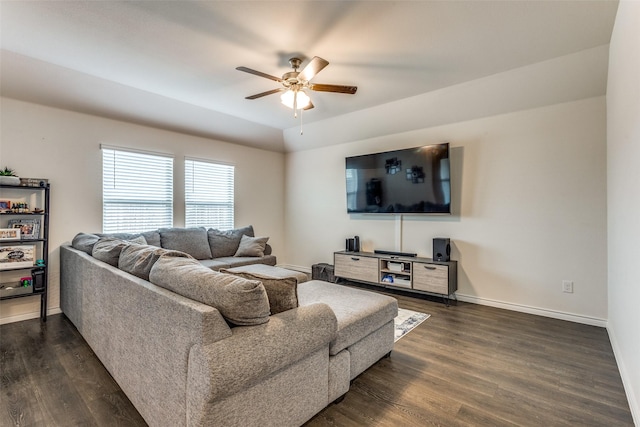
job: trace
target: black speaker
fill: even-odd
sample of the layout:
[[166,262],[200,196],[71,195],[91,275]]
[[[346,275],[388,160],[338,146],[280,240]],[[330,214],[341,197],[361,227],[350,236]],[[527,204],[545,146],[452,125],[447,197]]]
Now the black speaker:
[[39,292],[44,290],[45,284],[45,271],[43,270],[32,270],[32,280],[33,292]]
[[355,248],[355,239],[353,238],[348,238],[346,239],[346,243],[345,250],[348,252],[354,252]]
[[438,261],[450,261],[450,251],[451,253],[450,238],[433,238],[433,260]]

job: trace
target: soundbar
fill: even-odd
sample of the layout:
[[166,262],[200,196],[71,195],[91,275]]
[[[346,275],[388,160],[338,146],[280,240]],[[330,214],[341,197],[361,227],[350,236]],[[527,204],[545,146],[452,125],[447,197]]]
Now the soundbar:
[[398,252],[394,251],[380,250],[374,250],[374,253],[380,254],[391,255],[407,257],[416,257],[417,253]]

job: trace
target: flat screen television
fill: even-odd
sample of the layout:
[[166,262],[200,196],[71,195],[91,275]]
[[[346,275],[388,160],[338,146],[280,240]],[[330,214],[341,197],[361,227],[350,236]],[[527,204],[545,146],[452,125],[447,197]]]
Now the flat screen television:
[[346,177],[347,209],[348,213],[405,214],[451,214],[451,198],[449,144],[443,143],[413,148],[362,155],[346,158]]

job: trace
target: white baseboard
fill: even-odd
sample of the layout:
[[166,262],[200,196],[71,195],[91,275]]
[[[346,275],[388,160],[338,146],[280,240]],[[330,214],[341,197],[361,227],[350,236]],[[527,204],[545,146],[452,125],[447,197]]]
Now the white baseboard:
[[[37,312],[33,312],[2,318],[0,318],[0,325],[12,323],[26,320],[35,319],[40,317],[40,311],[35,311]],[[59,307],[55,308],[47,310],[47,316],[51,315],[63,313]]]
[[[606,328],[608,320],[604,319],[568,313],[553,310],[506,302],[479,297],[475,296],[456,293],[457,299],[461,301],[483,305],[536,315],[584,324]],[[312,268],[287,264],[278,264],[279,267],[307,273],[311,273]]]
[[625,364],[621,356],[617,338],[614,330],[608,325],[607,330],[612,347],[625,392],[630,408],[633,420],[636,426],[640,426],[640,399],[636,398],[635,393],[632,387]]
[[606,328],[607,324],[607,319],[598,318],[553,310],[512,303],[500,301],[474,296],[456,293],[457,299],[460,301],[499,308],[536,315],[584,324]]

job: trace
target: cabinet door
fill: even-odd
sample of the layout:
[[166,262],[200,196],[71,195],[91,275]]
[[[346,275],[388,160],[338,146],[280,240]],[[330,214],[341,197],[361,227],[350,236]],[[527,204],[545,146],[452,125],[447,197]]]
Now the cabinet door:
[[372,257],[365,257],[357,255],[335,254],[335,263],[334,272],[335,276],[366,282],[378,283],[378,258]]
[[448,287],[449,275],[448,266],[442,265],[413,262],[413,288],[419,290],[442,294],[448,295],[449,293]]

